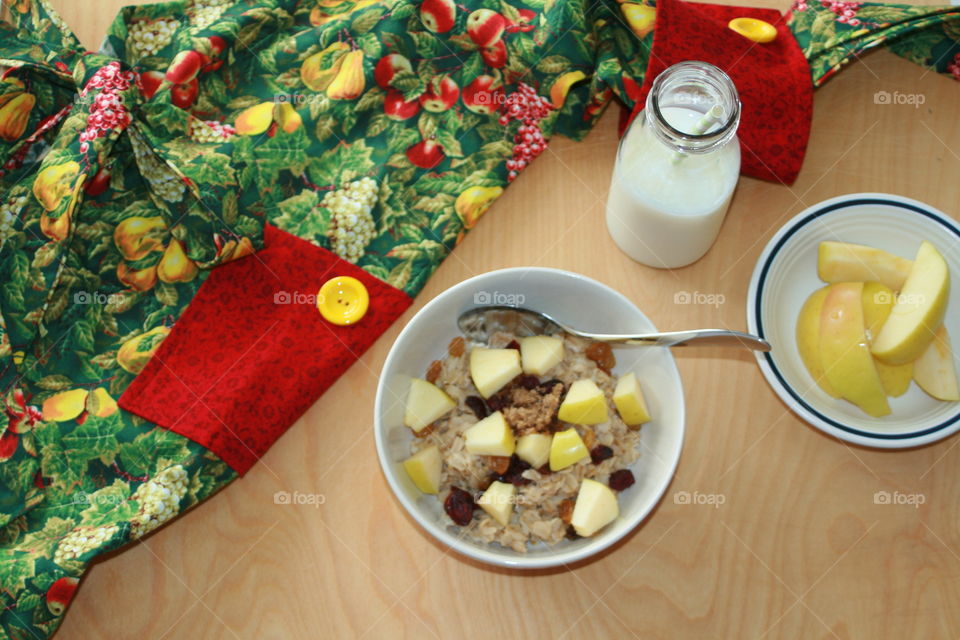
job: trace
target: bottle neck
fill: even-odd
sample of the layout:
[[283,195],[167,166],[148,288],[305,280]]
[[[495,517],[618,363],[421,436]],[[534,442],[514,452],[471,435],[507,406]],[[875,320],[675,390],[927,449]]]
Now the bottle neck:
[[741,106],[735,86],[727,74],[709,63],[694,61],[677,63],[663,72],[657,77],[647,97],[644,113],[644,123],[663,144],[678,152],[685,154],[704,154],[719,150],[734,138],[739,124]]

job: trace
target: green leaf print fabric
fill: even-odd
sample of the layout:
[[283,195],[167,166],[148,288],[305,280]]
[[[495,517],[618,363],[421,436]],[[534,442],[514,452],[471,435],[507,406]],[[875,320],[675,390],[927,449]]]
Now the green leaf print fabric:
[[[0,630],[9,638],[44,638],[55,631],[86,567],[99,555],[138,539],[218,491],[238,475],[222,459],[189,439],[120,408],[116,402],[170,334],[214,268],[237,259],[255,260],[268,224],[331,253],[413,297],[440,263],[556,133],[582,138],[613,98],[632,109],[650,55],[656,11],[654,2],[558,0],[186,0],[125,8],[113,23],[101,52],[89,53],[43,0],[9,0],[11,22],[0,25],[0,413]],[[819,84],[853,54],[882,41],[899,54],[940,72],[958,74],[955,9],[869,4],[796,4],[789,19]]]

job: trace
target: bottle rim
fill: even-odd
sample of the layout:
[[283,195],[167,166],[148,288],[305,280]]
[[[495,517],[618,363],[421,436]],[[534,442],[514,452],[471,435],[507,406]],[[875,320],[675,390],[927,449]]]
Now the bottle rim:
[[[705,153],[725,144],[732,138],[738,128],[741,112],[741,104],[736,87],[731,78],[723,70],[708,62],[692,60],[675,64],[660,73],[654,81],[647,97],[646,111],[651,111],[659,126],[667,130],[668,136],[662,131],[656,130],[657,135],[662,141],[687,153]],[[659,92],[668,81],[683,72],[691,72],[700,76],[699,80],[711,85],[728,99],[731,107],[725,120],[720,128],[700,134],[689,133],[675,128],[663,115],[660,109]]]

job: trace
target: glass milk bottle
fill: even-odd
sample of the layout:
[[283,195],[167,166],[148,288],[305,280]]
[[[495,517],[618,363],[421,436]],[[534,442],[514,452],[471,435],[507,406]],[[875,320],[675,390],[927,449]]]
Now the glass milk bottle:
[[706,62],[686,61],[669,67],[656,78],[647,97],[644,110],[634,119],[620,142],[606,208],[607,228],[621,250],[635,260],[653,267],[674,268],[689,265],[703,256],[713,244],[718,234],[738,180],[740,167],[740,149],[736,134],[740,116],[740,104],[734,83],[722,70]]

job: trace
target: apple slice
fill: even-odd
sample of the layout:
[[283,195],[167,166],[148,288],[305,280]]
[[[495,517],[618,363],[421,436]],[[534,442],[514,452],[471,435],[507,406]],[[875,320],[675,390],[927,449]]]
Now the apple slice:
[[476,455],[501,456],[510,457],[514,452],[516,443],[512,430],[501,412],[497,411],[478,422],[464,432],[465,442],[465,447],[469,453]]
[[550,471],[559,471],[576,463],[590,455],[584,443],[576,429],[572,428],[553,434],[549,455]]
[[425,380],[417,378],[412,378],[405,409],[404,424],[417,432],[428,426],[450,411],[456,406],[456,402],[440,388]]
[[497,481],[493,481],[477,502],[478,505],[501,525],[506,526],[509,522],[513,509],[516,493],[516,488],[514,484]]
[[651,418],[638,380],[635,374],[631,372],[621,377],[618,381],[613,396],[614,403],[621,418],[625,424],[632,427],[648,422]]
[[831,386],[844,398],[855,404],[871,416],[878,417],[889,414],[890,410],[884,390],[869,350],[864,321],[862,302],[863,282],[858,282],[832,284],[823,303],[820,332],[820,354],[827,378]]
[[924,353],[915,361],[913,371],[913,378],[923,390],[933,397],[944,401],[960,401],[960,392],[951,344],[946,328],[941,326],[937,331],[933,340]]
[[607,486],[594,480],[584,478],[581,483],[571,519],[571,524],[579,536],[588,537],[594,534],[619,516],[619,507],[616,494]]
[[438,447],[433,445],[418,452],[403,462],[403,467],[417,488],[425,494],[438,494],[442,468],[442,458]]
[[559,337],[547,336],[533,336],[519,339],[523,372],[539,376],[544,374],[563,360],[565,352],[563,339]]
[[950,284],[949,270],[946,261],[933,245],[924,240],[919,249],[912,268],[887,320],[873,342],[872,353],[881,361],[894,365],[904,364],[913,361],[922,354],[933,340],[934,332],[942,323],[946,308]]
[[550,453],[553,436],[548,434],[538,433],[531,433],[520,437],[517,441],[515,452],[520,459],[530,464],[533,468],[538,469],[548,462]]
[[515,349],[490,349],[476,346],[471,352],[470,359],[470,373],[474,384],[481,396],[488,398],[499,390],[514,378],[522,373],[520,362],[520,352]]
[[559,420],[573,424],[590,425],[600,424],[608,420],[607,404],[603,393],[592,379],[582,379],[574,382],[571,386],[559,408],[558,415]]
[[824,300],[830,287],[826,285],[809,296],[802,307],[797,321],[796,338],[799,353],[806,368],[817,385],[831,397],[839,398],[840,394],[833,388],[826,376],[820,353],[820,325]]
[[[873,339],[878,335],[893,308],[896,296],[888,286],[878,282],[866,282],[863,287],[862,302],[867,339],[872,344]],[[890,365],[874,358],[876,367],[886,394],[897,398],[908,390],[913,374],[913,362],[900,365]]]
[[912,267],[912,261],[869,246],[841,242],[825,241],[820,243],[818,253],[818,275],[824,282],[833,283],[860,281],[872,281],[881,282],[896,291],[901,290]]

